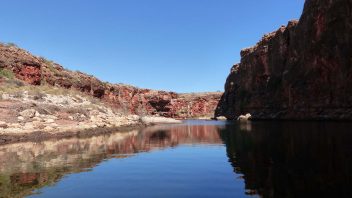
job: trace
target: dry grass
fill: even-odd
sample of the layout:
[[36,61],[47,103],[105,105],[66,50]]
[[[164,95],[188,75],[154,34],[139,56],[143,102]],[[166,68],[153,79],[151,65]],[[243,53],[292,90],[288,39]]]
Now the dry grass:
[[41,99],[47,94],[61,96],[69,96],[76,99],[77,102],[81,101],[82,103],[82,98],[84,98],[91,102],[93,104],[98,104],[96,105],[102,104],[99,99],[93,97],[88,95],[86,95],[79,91],[74,89],[67,89],[58,87],[54,87],[49,85],[44,85],[38,86],[30,85],[26,84],[19,80],[13,79],[9,80],[5,80],[5,82],[1,83],[0,86],[0,94],[5,93],[13,95],[17,98],[21,98],[26,90],[29,96],[30,95],[34,97],[34,99],[40,100]]
[[65,112],[69,114],[81,114],[87,116],[85,117],[89,117],[89,110],[85,109],[87,108],[71,107],[73,108],[68,108],[64,109],[64,113]]
[[11,70],[6,69],[2,68],[0,68],[0,77],[4,77],[8,79],[13,79],[15,75],[14,74]]
[[53,115],[57,112],[60,112],[61,110],[58,106],[52,105],[47,105],[43,104],[39,106],[34,107],[36,108],[34,109],[40,113],[40,114],[47,115]]

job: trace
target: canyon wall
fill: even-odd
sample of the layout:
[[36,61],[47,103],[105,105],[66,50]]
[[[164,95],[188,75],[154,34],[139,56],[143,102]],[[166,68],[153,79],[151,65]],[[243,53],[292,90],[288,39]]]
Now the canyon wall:
[[324,119],[348,120],[352,119],[352,0],[306,0],[303,13],[299,21],[290,21],[287,26],[282,26],[276,31],[266,35],[255,46],[241,51],[241,62],[233,66],[225,84],[225,91],[215,112],[216,116],[225,116],[229,119],[236,119],[240,114],[250,113],[253,119],[289,119],[298,120],[315,119],[319,120]]
[[41,86],[45,85],[50,86],[76,90],[82,93],[92,96],[101,100],[125,114],[154,115],[177,118],[187,118],[212,117],[215,109],[222,93],[218,92],[206,93],[180,94],[172,92],[144,89],[122,84],[112,84],[101,81],[93,76],[76,71],[72,71],[65,69],[60,65],[44,58],[35,56],[24,50],[17,47],[12,44],[0,44],[0,72],[5,71],[14,77],[31,85]]

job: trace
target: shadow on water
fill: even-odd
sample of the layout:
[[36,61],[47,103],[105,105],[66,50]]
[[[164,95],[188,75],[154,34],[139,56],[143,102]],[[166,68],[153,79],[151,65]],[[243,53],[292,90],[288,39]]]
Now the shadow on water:
[[352,131],[351,133],[352,123],[290,122],[255,122],[246,124],[217,122],[204,122],[194,121],[179,125],[157,126],[147,128],[141,131],[134,131],[84,138],[75,138],[37,142],[29,142],[0,146],[0,197],[22,197],[30,194],[37,189],[56,184],[67,174],[88,171],[103,161],[113,158],[128,158],[143,152],[178,146],[184,144],[203,145],[225,145],[228,159],[234,170],[236,176],[243,175],[247,195],[258,195],[262,197],[352,197]]
[[250,124],[234,125],[228,125],[226,129],[220,130],[220,135],[225,144],[229,161],[233,165],[235,173],[242,173],[245,180],[246,192],[249,194],[258,194],[264,197],[352,197],[352,123],[340,123],[330,122],[326,123],[316,122],[255,122]]

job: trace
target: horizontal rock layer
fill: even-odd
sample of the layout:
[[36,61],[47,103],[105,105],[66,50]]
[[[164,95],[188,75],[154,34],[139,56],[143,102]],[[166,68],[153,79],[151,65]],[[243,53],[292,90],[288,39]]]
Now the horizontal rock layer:
[[233,66],[225,84],[225,91],[216,110],[216,116],[223,115],[230,119],[236,119],[240,114],[250,113],[253,119],[345,119],[352,119],[352,0],[306,0],[303,13],[299,21],[290,21],[287,26],[282,26],[276,31],[264,36],[260,42],[255,46],[241,51],[241,62]]
[[100,99],[113,107],[117,108],[123,113],[127,114],[154,115],[177,118],[207,117],[211,117],[221,96],[221,92],[209,93],[185,94],[180,94],[172,92],[160,91],[139,88],[122,84],[112,84],[103,82],[93,76],[78,72],[70,71],[65,69],[60,65],[41,57],[34,56],[28,52],[13,45],[0,44],[0,70],[5,69],[13,73],[15,77],[32,85],[48,85],[78,90],[82,92]]

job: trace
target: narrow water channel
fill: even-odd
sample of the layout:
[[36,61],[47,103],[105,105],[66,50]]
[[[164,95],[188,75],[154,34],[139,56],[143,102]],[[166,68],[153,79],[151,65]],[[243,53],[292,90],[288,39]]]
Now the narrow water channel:
[[198,121],[190,120],[183,124],[155,126],[141,130],[84,138],[75,138],[37,142],[29,142],[0,146],[0,197],[176,197],[297,197],[316,196],[347,197],[351,196],[352,178],[352,143],[351,123],[291,122],[255,122],[243,124],[218,121]]

